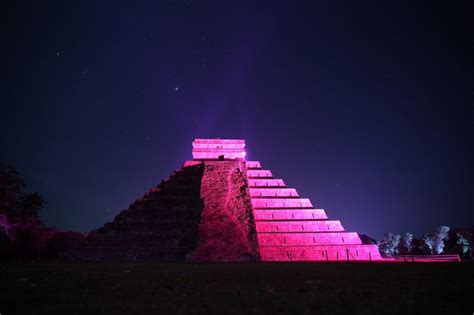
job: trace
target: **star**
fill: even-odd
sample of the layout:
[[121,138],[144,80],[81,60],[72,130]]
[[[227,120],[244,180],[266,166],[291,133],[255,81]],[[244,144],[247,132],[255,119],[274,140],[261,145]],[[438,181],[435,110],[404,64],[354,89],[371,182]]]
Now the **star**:
[[58,52],[60,51],[56,52],[56,56],[60,56],[60,52]]
[[178,91],[179,89],[179,87],[175,87],[175,91]]

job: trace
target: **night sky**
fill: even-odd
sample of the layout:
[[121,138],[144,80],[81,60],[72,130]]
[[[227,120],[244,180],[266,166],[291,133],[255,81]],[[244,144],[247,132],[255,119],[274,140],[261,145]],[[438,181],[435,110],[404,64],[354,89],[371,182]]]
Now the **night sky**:
[[424,5],[349,1],[265,3],[178,1],[123,2],[115,1],[32,1],[28,3],[19,1],[5,8],[3,64],[0,161],[15,166],[32,190],[43,193],[48,203],[42,215],[47,225],[84,232],[101,226],[190,158],[192,138],[246,138],[248,159],[257,160],[318,207],[326,209],[329,218],[340,219],[347,230],[365,233],[378,239],[386,231],[419,235],[443,223],[453,227],[474,224],[473,138],[474,116],[474,61],[472,12],[458,2],[443,7],[427,1]]

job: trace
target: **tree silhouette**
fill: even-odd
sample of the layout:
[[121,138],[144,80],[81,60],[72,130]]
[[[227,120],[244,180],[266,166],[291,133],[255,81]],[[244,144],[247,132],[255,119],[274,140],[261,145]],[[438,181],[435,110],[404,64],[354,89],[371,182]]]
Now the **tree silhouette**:
[[46,203],[43,196],[38,193],[25,193],[24,190],[27,186],[14,167],[0,163],[0,213],[6,216],[11,223],[19,223],[17,222],[42,224],[39,213]]

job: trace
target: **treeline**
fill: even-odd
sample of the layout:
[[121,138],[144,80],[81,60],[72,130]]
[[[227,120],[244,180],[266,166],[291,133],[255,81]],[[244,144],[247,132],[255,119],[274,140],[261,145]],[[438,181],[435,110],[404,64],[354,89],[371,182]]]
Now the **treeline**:
[[7,261],[26,261],[44,259],[57,259],[63,250],[79,245],[84,238],[81,233],[66,231],[60,231],[56,229],[45,227],[40,217],[40,212],[44,207],[46,203],[43,196],[38,193],[29,193],[25,192],[26,184],[20,177],[14,168],[0,163],[0,260]]
[[377,244],[379,250],[384,257],[391,257],[401,255],[429,255],[452,254],[457,254],[464,259],[473,259],[473,254],[471,245],[474,241],[474,227],[462,228],[452,228],[444,225],[438,227],[433,230],[426,233],[421,238],[415,238],[413,234],[408,232],[402,235],[389,232],[384,234],[380,240],[376,241],[366,236],[362,236],[363,242]]

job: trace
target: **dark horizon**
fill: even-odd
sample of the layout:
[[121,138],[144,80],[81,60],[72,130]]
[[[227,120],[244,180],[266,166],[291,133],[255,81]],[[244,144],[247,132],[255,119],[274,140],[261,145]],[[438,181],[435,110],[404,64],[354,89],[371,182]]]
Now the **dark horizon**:
[[256,160],[327,212],[329,217],[340,220],[346,229],[378,238],[385,232],[411,232],[418,236],[440,225],[458,227],[474,225],[473,160],[474,94],[472,24],[467,7],[459,5],[366,3],[338,2],[327,4],[283,5],[243,4],[234,7],[213,3],[171,2],[161,3],[147,2],[131,6],[83,1],[79,3],[10,3],[8,9],[6,97],[2,111],[0,162],[15,166],[32,190],[44,194],[47,204],[42,214],[46,225],[85,232],[101,226],[191,158],[191,141],[195,138],[234,138],[247,140],[247,160]]

